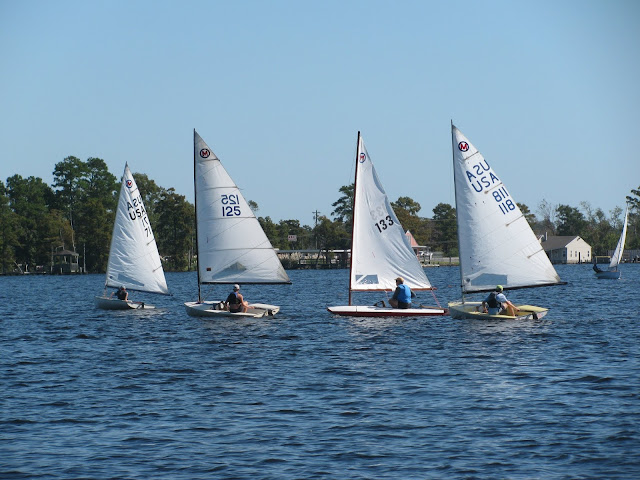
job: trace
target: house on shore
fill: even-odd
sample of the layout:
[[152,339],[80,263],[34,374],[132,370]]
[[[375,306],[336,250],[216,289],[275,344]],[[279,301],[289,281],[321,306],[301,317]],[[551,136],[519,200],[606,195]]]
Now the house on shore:
[[541,237],[541,244],[550,259],[552,264],[567,264],[592,263],[591,246],[579,236],[547,236],[546,234]]

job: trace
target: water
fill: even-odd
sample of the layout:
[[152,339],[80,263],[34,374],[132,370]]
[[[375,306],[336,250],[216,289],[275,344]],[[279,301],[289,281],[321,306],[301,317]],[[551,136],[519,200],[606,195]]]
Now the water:
[[[557,267],[567,286],[507,292],[509,299],[551,306],[550,314],[540,321],[462,321],[444,317],[405,319],[357,319],[331,316],[325,306],[346,303],[347,271],[291,271],[292,286],[242,286],[247,299],[281,304],[281,314],[269,319],[207,320],[187,317],[181,302],[195,298],[195,273],[166,274],[174,297],[131,295],[157,304],[158,310],[114,312],[96,310],[91,302],[102,290],[103,276],[0,278],[0,478],[23,479],[423,479],[427,478],[510,479],[631,479],[640,478],[640,303],[639,299],[640,265],[623,265],[622,281],[596,280],[588,265]],[[457,267],[427,269],[442,304],[459,298]],[[380,298],[367,294],[355,296],[365,304]],[[429,292],[418,294],[422,303],[433,304]],[[218,286],[219,297],[228,292]]]

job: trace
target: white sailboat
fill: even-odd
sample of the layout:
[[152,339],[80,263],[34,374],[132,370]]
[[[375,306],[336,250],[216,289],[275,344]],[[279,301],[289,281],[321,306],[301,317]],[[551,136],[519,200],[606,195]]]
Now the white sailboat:
[[542,318],[549,309],[530,305],[515,305],[519,309],[517,316],[493,315],[482,312],[481,302],[466,302],[464,294],[494,291],[497,285],[502,285],[505,290],[563,284],[540,243],[507,188],[481,154],[452,123],[452,142],[461,281],[462,301],[449,303],[449,310],[453,318],[484,318],[491,319],[520,318]]
[[223,300],[204,301],[201,291],[201,285],[214,284],[276,284],[291,283],[275,251],[240,190],[224,168],[221,162],[194,129],[194,177],[196,224],[198,289],[198,301],[184,303],[188,315],[199,317],[261,317],[265,315],[274,315],[280,310],[279,306],[258,303],[250,304],[247,313],[232,313],[224,309]]
[[618,266],[621,262],[625,244],[628,221],[628,203],[625,210],[625,215],[621,234],[615,250],[611,258],[609,266],[607,270],[600,270],[594,262],[593,268],[598,279],[618,279],[621,277],[621,273],[618,268]]
[[358,131],[353,208],[353,219],[349,292],[349,305],[328,307],[329,312],[340,315],[370,317],[382,316],[386,317],[447,315],[447,310],[440,307],[425,307],[402,309],[374,305],[370,306],[352,305],[352,292],[394,291],[396,287],[395,279],[400,276],[413,291],[429,290],[433,289],[395,214],[364,145],[362,138]]
[[169,295],[169,293],[157,247],[150,223],[139,190],[127,164],[125,164],[118,204],[111,242],[103,296],[95,296],[95,304],[99,308],[112,310],[150,308],[155,307],[144,302],[125,301],[106,296],[107,287],[116,288],[123,286],[129,290]]

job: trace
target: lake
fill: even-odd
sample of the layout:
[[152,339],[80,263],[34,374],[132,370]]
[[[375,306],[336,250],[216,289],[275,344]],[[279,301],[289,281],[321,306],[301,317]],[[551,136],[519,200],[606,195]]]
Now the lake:
[[[551,307],[548,316],[535,322],[454,320],[449,317],[357,319],[330,315],[326,306],[347,304],[348,270],[289,271],[293,285],[241,287],[246,299],[281,305],[281,313],[266,319],[205,320],[186,316],[182,302],[197,299],[196,273],[167,273],[171,297],[131,293],[131,298],[156,304],[158,310],[102,311],[93,307],[93,297],[102,293],[104,275],[0,277],[0,479],[452,479],[640,479],[640,264],[624,265],[622,280],[596,280],[590,265],[557,266],[558,273],[569,285],[507,292],[508,299]],[[460,298],[458,267],[427,268],[441,305]],[[355,303],[370,304],[382,298],[376,294],[354,294]],[[211,299],[225,297],[230,288],[219,285]],[[434,304],[430,292],[419,292],[419,302]]]

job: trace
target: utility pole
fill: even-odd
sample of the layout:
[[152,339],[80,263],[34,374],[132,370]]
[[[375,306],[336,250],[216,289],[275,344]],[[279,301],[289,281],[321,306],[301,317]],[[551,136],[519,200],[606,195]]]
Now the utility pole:
[[318,217],[320,212],[316,210],[317,211],[311,212],[314,214],[315,222],[314,233],[315,243],[315,247],[316,251],[318,249],[317,240],[317,231]]

